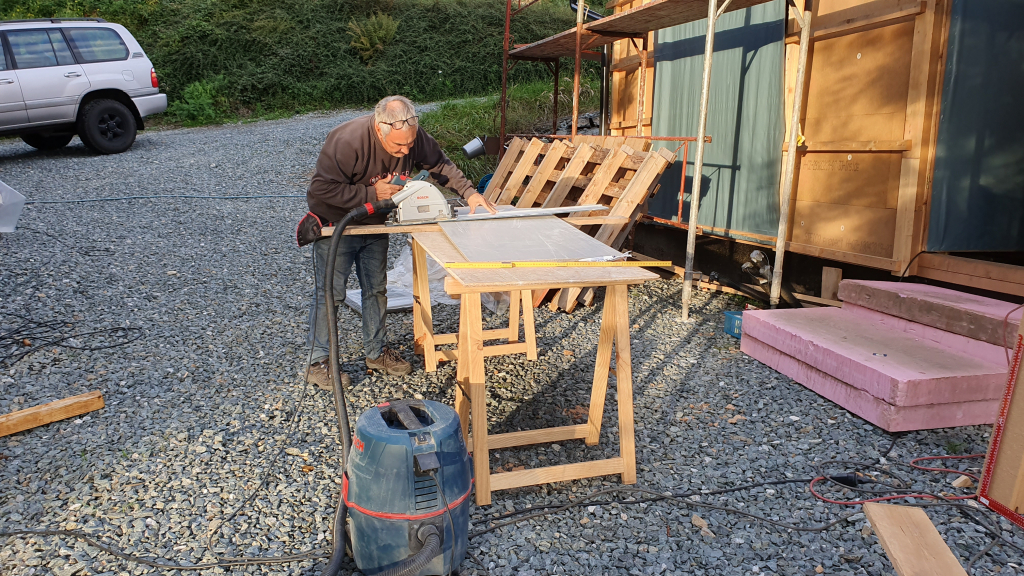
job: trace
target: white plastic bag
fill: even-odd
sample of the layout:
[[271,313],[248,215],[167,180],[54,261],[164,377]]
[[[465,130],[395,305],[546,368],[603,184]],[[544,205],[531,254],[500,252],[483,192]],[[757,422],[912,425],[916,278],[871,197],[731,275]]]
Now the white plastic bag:
[[[387,273],[387,282],[388,312],[411,310],[413,303],[413,270],[410,246],[404,246],[392,268]],[[428,278],[430,289],[430,297],[432,304],[459,304],[458,300],[450,298],[444,290],[444,278],[448,275],[444,268],[427,254],[427,262]],[[347,290],[346,303],[356,311],[361,311],[361,291],[357,289]]]

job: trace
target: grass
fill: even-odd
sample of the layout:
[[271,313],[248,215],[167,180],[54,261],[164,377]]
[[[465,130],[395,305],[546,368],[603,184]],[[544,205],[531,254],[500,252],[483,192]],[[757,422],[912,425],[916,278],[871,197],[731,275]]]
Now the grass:
[[[450,159],[475,183],[483,176],[493,172],[497,163],[496,156],[484,156],[470,160],[461,152],[461,147],[477,136],[497,136],[499,129],[499,96],[495,96],[446,102],[422,116],[421,123],[426,131],[436,139]],[[511,133],[550,133],[553,108],[553,86],[551,81],[533,81],[513,85],[510,89],[506,132]],[[581,85],[580,113],[597,111],[599,105],[599,79],[589,75]],[[572,78],[562,78],[559,93],[559,116],[564,117],[571,114]]]

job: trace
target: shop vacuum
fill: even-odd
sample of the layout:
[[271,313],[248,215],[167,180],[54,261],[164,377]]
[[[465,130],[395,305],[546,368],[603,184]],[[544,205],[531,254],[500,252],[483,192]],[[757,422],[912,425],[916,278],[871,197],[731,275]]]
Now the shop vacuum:
[[334,265],[342,233],[348,224],[373,213],[390,211],[407,196],[404,189],[391,199],[366,204],[348,213],[335,227],[326,266],[325,288],[330,340],[330,362],[335,406],[342,446],[342,490],[333,525],[333,554],[322,576],[337,576],[348,546],[359,570],[367,575],[408,576],[455,574],[467,551],[469,522],[469,497],[472,486],[472,469],[456,412],[446,405],[426,400],[391,400],[365,412],[357,421],[354,439],[349,426],[346,400],[340,382],[336,304],[334,300]]

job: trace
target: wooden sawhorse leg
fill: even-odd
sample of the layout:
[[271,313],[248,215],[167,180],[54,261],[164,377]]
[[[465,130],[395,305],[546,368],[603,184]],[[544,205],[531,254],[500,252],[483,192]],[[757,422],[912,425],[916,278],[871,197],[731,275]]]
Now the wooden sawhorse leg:
[[433,330],[428,270],[425,251],[419,243],[414,239],[412,243],[413,278],[413,314],[414,352],[424,356],[425,370],[429,372],[436,371],[438,358]]
[[615,366],[620,442],[620,455],[623,460],[622,483],[627,484],[636,483],[635,431],[634,422],[628,306],[628,285],[615,285],[607,288],[605,297],[588,419],[588,431],[585,441],[587,445],[598,445],[614,344]]
[[460,327],[458,345],[456,405],[465,440],[469,427],[469,420],[472,419],[473,443],[471,449],[473,456],[476,496],[477,505],[490,504],[489,457],[487,424],[483,337],[480,293],[473,294],[462,294],[461,299]]

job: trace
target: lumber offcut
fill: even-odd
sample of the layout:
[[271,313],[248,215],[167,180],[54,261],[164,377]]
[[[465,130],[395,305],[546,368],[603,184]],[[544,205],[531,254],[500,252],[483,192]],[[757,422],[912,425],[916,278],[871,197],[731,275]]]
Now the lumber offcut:
[[0,417],[0,437],[12,434],[54,422],[94,411],[104,407],[104,400],[100,391],[96,390],[87,393],[40,405],[17,411]]
[[965,571],[944,541],[924,511],[919,508],[873,503],[866,503],[863,510],[892,564],[897,576],[967,576]]

